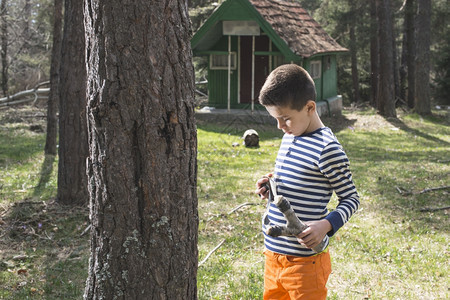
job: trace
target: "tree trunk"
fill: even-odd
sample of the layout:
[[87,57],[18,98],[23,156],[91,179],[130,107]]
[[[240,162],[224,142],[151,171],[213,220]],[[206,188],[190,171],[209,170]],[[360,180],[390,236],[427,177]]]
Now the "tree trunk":
[[64,30],[62,46],[62,50],[60,74],[60,99],[59,132],[59,154],[58,185],[57,198],[60,203],[73,205],[87,203],[88,197],[86,169],[86,159],[88,155],[87,130],[86,117],[86,78],[85,55],[85,42],[83,16],[83,0],[65,0],[64,19]]
[[408,57],[407,48],[407,43],[406,28],[404,28],[402,42],[401,58],[399,72],[400,80],[399,78],[399,83],[400,93],[399,96],[401,100],[406,102],[406,93],[407,71],[407,55]]
[[[355,20],[353,17],[350,21],[349,25],[350,29],[350,43],[351,63],[352,77],[353,95],[353,99],[356,103],[360,102],[359,83],[358,69],[357,62],[357,48],[356,44],[355,25]],[[350,1],[351,9],[352,13],[356,13],[356,9],[355,6],[354,1]]]
[[8,60],[7,56],[8,52],[8,36],[7,13],[7,0],[1,0],[0,8],[1,12],[0,11],[1,17],[1,53],[2,69],[2,73],[1,86],[4,97],[7,97],[9,93],[8,90]]
[[23,10],[23,22],[24,20],[23,28],[23,32],[22,34],[24,38],[25,46],[26,50],[28,50],[28,48],[29,40],[31,36],[30,32],[31,12],[31,7],[30,0],[25,0],[25,4]]
[[378,0],[380,5],[378,7],[380,29],[379,32],[379,39],[380,61],[380,78],[379,85],[378,106],[380,113],[386,117],[396,117],[395,102],[394,74],[393,51],[393,33],[391,9],[391,0]]
[[[396,32],[395,27],[396,26],[392,25],[392,47],[393,55],[392,53],[393,59],[394,79],[394,106],[396,102],[396,99],[400,97],[400,79],[399,70],[398,57],[397,52],[398,52],[396,44]],[[392,22],[393,21],[393,17],[391,17]]]
[[45,149],[45,154],[50,155],[56,155],[57,125],[57,114],[59,99],[59,73],[61,58],[62,25],[63,0],[54,0],[53,40],[51,64],[50,75],[50,92],[47,104],[47,129]]
[[416,49],[417,51],[415,61],[416,78],[415,89],[415,106],[414,108],[417,113],[424,115],[431,113],[430,94],[430,37],[431,33],[430,30],[431,26],[430,22],[431,16],[431,0],[418,0],[418,9],[416,29]]
[[190,37],[190,25],[186,1],[104,0],[85,0],[85,17],[88,75],[88,101],[87,106],[89,142],[88,175],[89,179],[91,231],[91,255],[84,299],[196,299],[197,241],[198,221],[196,183],[196,157],[197,145],[194,112],[194,72],[191,60]]
[[410,108],[414,108],[415,82],[415,57],[416,53],[415,36],[415,0],[406,0],[405,9],[405,29],[407,53],[407,59],[406,57],[407,65],[407,80],[408,84],[407,103]]
[[379,56],[378,33],[377,10],[377,0],[370,0],[370,14],[371,18],[370,30],[371,34],[370,41],[370,56],[371,66],[370,64],[371,71],[371,75],[370,79],[371,85],[371,93],[370,102],[373,107],[377,107],[378,92],[379,70]]

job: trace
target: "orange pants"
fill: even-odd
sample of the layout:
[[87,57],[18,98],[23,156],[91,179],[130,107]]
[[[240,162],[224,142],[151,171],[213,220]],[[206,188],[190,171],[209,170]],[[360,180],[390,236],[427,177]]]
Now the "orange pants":
[[266,262],[265,260],[264,300],[300,300],[308,300],[306,299],[317,300],[326,299],[327,293],[326,283],[331,272],[331,263],[328,251],[309,257],[304,257],[288,256],[275,253],[265,249]]

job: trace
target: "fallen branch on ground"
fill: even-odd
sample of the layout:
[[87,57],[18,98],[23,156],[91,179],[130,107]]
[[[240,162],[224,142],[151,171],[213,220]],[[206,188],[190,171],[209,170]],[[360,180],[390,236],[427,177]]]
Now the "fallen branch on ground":
[[429,188],[425,188],[425,189],[419,192],[419,194],[421,194],[433,191],[446,189],[450,189],[450,186],[443,186],[441,187]]
[[50,88],[41,88],[41,86],[49,84],[51,82],[47,81],[46,82],[40,83],[34,88],[29,90],[22,91],[12,95],[6,97],[0,98],[0,106],[7,106],[24,103],[29,102],[33,102],[34,105],[38,99],[48,99],[48,95],[50,91]]
[[225,239],[221,241],[214,249],[210,251],[207,255],[198,265],[198,267],[199,267],[204,264],[215,251],[221,247],[226,240]]
[[90,229],[91,228],[91,224],[90,223],[80,235],[80,237],[84,236]]
[[252,205],[258,205],[258,203],[251,202],[248,202],[241,204],[234,208],[229,212],[228,211],[228,215],[229,215],[233,213],[241,208],[245,206]]
[[444,206],[446,207],[441,207],[427,208],[423,208],[419,210],[422,212],[429,212],[443,210],[450,209],[450,206]]
[[[246,202],[246,203],[241,204],[231,210],[226,214],[229,215],[233,213],[241,208],[245,206],[254,205],[259,205],[259,203],[250,202]],[[206,220],[206,222],[208,222],[215,218],[223,216],[225,216],[225,214],[221,213],[223,214],[217,214],[213,215]]]
[[410,191],[408,191],[402,188],[396,186],[396,188],[400,195],[405,196],[410,195],[413,193]]

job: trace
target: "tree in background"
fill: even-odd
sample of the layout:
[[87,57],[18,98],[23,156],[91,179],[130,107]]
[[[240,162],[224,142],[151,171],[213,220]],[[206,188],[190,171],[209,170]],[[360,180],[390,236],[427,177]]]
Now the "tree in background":
[[379,87],[378,88],[379,80],[379,64],[380,64],[378,51],[379,47],[378,33],[377,10],[377,0],[370,0],[370,99],[370,104],[374,107],[376,107],[377,103]]
[[438,59],[437,57],[436,64],[436,74],[434,80],[436,84],[435,96],[437,101],[442,104],[446,105],[450,105],[450,29],[448,34],[445,39],[446,43],[442,46],[440,50],[440,55]]
[[[2,48],[0,55],[2,70],[0,81],[4,94],[13,94],[19,91],[35,86],[40,82],[48,80],[50,72],[50,52],[52,44],[53,0],[23,0],[7,1],[0,1],[0,6],[4,5],[0,15],[1,21],[0,31]],[[377,71],[370,48],[374,36],[369,30],[372,21],[370,5],[366,1],[358,0],[352,0],[358,9],[356,14],[350,14],[349,0],[298,0],[330,34],[334,38],[342,45],[350,49],[350,33],[348,23],[353,21],[356,40],[356,55],[358,82],[361,100],[366,101],[375,97],[371,94],[378,90],[373,80]],[[391,12],[394,16],[394,52],[400,53],[405,62],[400,64],[400,57],[394,56],[396,66],[402,66],[406,73],[402,73],[400,78],[408,78],[403,81],[395,78],[396,85],[405,86],[407,94],[400,94],[400,98],[408,102],[410,107],[414,107],[414,85],[415,81],[411,78],[415,73],[413,69],[415,55],[411,49],[410,44],[401,49],[402,42],[415,44],[414,38],[408,40],[405,26],[414,32],[414,20],[417,9],[412,5],[416,0],[392,0]],[[449,34],[448,29],[449,9],[448,0],[433,0],[432,4],[431,17],[430,51],[431,61],[430,76],[433,84],[431,94],[435,98],[443,99],[442,88],[445,84],[440,78],[445,67],[439,68],[438,64],[442,64],[445,60],[445,53],[444,48]],[[338,61],[338,86],[346,104],[353,100],[353,90],[355,90],[352,78],[352,61],[350,55],[341,55]],[[201,25],[212,12],[224,0],[189,0],[190,15],[194,32]],[[200,80],[201,69],[206,67],[206,62],[198,58],[194,58],[201,61],[195,65]],[[398,13],[403,4],[407,7]],[[407,56],[411,60],[407,64]],[[412,6],[412,10],[406,8]],[[404,15],[409,11],[408,16]]]
[[393,49],[393,30],[391,8],[391,0],[377,0],[377,9],[379,25],[378,36],[378,48],[380,65],[379,66],[379,81],[378,86],[379,90],[377,102],[377,108],[382,115],[388,117],[396,117],[395,102],[394,64]]
[[415,55],[416,51],[415,34],[415,15],[416,11],[415,4],[415,0],[405,0],[405,8],[404,25],[405,29],[404,38],[406,40],[405,47],[406,47],[405,52],[407,68],[407,80],[408,84],[407,103],[409,108],[414,108],[415,82]]
[[50,94],[47,103],[47,129],[45,149],[45,154],[53,155],[57,155],[56,139],[57,141],[57,112],[59,101],[59,71],[61,63],[62,24],[63,16],[63,0],[54,0],[53,41],[50,74]]
[[85,0],[86,47],[88,70],[88,101],[87,105],[89,142],[88,174],[89,178],[91,233],[91,255],[84,298],[91,299],[197,299],[196,285],[198,220],[196,186],[197,145],[194,109],[194,79],[190,43],[190,22],[185,1],[109,0]]
[[416,76],[414,96],[414,109],[417,113],[425,115],[431,113],[430,96],[430,52],[431,30],[431,0],[417,0],[417,9],[418,7],[416,26],[416,44],[415,67]]
[[9,68],[7,56],[8,52],[8,28],[7,13],[8,15],[7,6],[7,0],[1,0],[0,8],[1,24],[1,51],[2,73],[1,86],[4,97],[9,94],[8,81],[8,68]]
[[58,180],[57,199],[60,203],[74,205],[87,203],[88,198],[86,168],[86,159],[88,155],[87,129],[86,118],[86,79],[85,56],[85,43],[83,9],[83,0],[65,0],[64,19],[64,32],[63,34],[61,63],[59,83],[60,87],[59,95],[60,99],[59,108],[59,151]]
[[450,105],[450,24],[449,20],[450,14],[450,6],[447,1],[438,0],[440,1],[432,1],[432,15],[431,22],[432,20],[431,41],[431,76],[435,85],[434,90],[432,94],[438,104]]
[[354,102],[360,102],[359,81],[358,69],[357,54],[358,50],[357,45],[357,40],[355,30],[356,32],[356,18],[351,16],[358,15],[357,12],[356,0],[348,0],[349,12],[350,12],[348,20],[349,31],[349,35],[350,41],[349,41],[351,60],[352,88],[353,94],[352,92],[352,96]]
[[1,87],[4,95],[11,94],[33,87],[49,78],[52,22],[51,20],[53,15],[51,0],[17,0],[13,1],[1,1],[0,8],[1,23],[0,30],[2,51],[1,56],[2,71],[1,78]]

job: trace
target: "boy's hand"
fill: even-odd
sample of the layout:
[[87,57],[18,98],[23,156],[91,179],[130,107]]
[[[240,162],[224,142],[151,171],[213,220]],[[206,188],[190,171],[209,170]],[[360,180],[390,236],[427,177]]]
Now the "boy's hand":
[[332,227],[328,220],[322,219],[323,220],[315,221],[305,222],[309,227],[301,233],[297,235],[297,239],[299,243],[307,247],[308,248],[312,248],[318,245],[324,238],[328,232],[332,230]]
[[274,175],[271,173],[269,173],[262,178],[257,181],[256,184],[256,188],[255,193],[259,195],[261,198],[262,199],[267,199],[269,194],[269,190],[265,187],[265,184],[269,181],[269,177],[271,177]]

